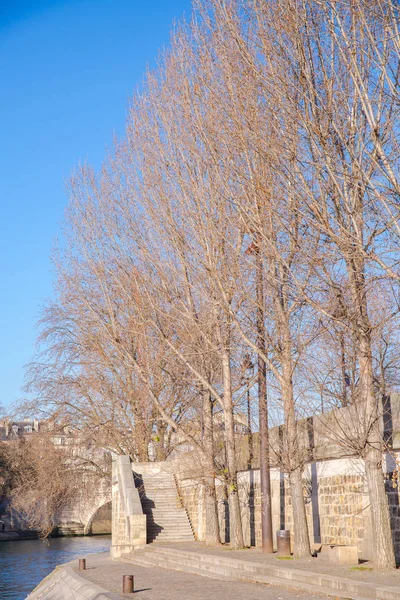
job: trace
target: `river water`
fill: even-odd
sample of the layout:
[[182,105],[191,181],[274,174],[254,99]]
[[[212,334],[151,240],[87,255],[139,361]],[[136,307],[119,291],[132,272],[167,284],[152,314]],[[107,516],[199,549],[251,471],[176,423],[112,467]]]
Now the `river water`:
[[90,536],[88,537],[63,537],[50,539],[45,541],[39,540],[14,541],[0,542],[0,600],[25,600],[27,596],[43,578],[47,576],[57,565],[94,553],[109,551],[112,536]]

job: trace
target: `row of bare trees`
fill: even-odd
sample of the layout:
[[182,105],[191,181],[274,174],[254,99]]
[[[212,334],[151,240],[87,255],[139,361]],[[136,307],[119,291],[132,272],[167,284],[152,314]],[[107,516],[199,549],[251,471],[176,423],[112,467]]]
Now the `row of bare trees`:
[[293,507],[295,556],[310,554],[302,479],[304,458],[299,449],[296,419],[335,406],[357,405],[357,452],[364,460],[370,499],[377,568],[395,566],[382,467],[382,442],[379,428],[380,398],[396,380],[399,262],[399,14],[396,0],[198,0],[191,21],[176,27],[170,46],[130,102],[125,137],[116,142],[99,173],[83,165],[71,179],[64,240],[53,256],[57,274],[57,298],[48,305],[41,321],[41,354],[29,369],[30,389],[43,408],[92,431],[92,435],[115,452],[128,452],[135,460],[164,459],[178,439],[197,451],[207,492],[207,542],[219,542],[215,489],[216,464],[213,437],[213,410],[223,413],[226,460],[224,471],[228,493],[232,546],[243,546],[237,483],[234,414],[248,382],[243,373],[249,356],[257,366],[258,400],[262,446],[263,528],[270,523],[268,418],[285,420],[284,466],[289,474]]

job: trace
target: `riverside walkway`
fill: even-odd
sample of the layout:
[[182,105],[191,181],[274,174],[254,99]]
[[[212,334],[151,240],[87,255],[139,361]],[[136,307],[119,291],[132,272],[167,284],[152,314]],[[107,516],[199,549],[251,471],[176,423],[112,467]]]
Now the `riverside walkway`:
[[[62,578],[62,584],[52,581],[52,575],[47,578],[36,590],[29,595],[28,600],[116,600],[136,597],[140,600],[209,600],[213,599],[224,600],[242,600],[246,598],[253,600],[324,600],[324,595],[310,593],[293,589],[267,585],[216,579],[154,567],[147,568],[112,560],[107,553],[87,556],[87,571],[78,571],[77,561],[68,564],[69,569],[75,574],[76,578],[66,577]],[[135,594],[121,594],[122,575],[133,574],[135,578]]]
[[276,555],[264,555],[257,549],[234,551],[225,547],[207,548],[199,542],[180,544],[153,544],[115,561],[106,553],[87,556],[87,571],[78,571],[77,561],[63,565],[51,575],[29,596],[27,600],[117,600],[134,596],[121,594],[122,575],[135,575],[135,595],[141,600],[208,600],[212,598],[235,600],[246,598],[253,600],[302,600],[340,598],[359,600],[398,600],[400,596],[400,571],[380,573],[365,565],[355,568],[334,566],[322,557],[300,560],[279,560]]

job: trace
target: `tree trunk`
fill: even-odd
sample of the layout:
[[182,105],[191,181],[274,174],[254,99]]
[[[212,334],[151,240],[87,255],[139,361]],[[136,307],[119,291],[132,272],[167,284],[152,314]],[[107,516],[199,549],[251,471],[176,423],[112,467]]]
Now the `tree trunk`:
[[286,435],[286,451],[288,460],[291,496],[292,500],[293,522],[294,558],[310,557],[311,555],[309,535],[304,498],[302,476],[302,463],[299,451],[299,443],[297,435],[297,426],[294,407],[293,390],[290,374],[285,368],[283,372],[286,379],[286,383],[284,387],[284,404]]
[[[355,319],[353,323],[358,340],[359,382],[359,393],[357,401],[360,402],[364,419],[362,425],[361,438],[365,445],[364,457],[365,461],[366,478],[370,501],[371,513],[372,535],[374,550],[374,561],[376,569],[384,569],[395,568],[395,559],[388,503],[386,494],[382,464],[383,443],[380,427],[380,412],[374,386],[371,335],[371,325],[368,313],[367,287],[365,279],[365,264],[362,245],[363,239],[361,234],[359,243],[348,257],[347,266],[352,295]],[[358,231],[363,232],[363,219],[362,206],[358,206]]]
[[[260,462],[261,511],[262,553],[273,553],[272,509],[271,502],[270,464],[269,441],[268,412],[266,376],[266,364],[259,354],[258,357],[258,388],[259,422]],[[257,239],[256,266],[256,284],[257,306],[257,345],[262,354],[265,354],[264,289],[263,267],[261,251],[261,238],[258,234]]]
[[213,426],[212,401],[209,391],[203,391],[203,420],[204,432],[203,436],[204,450],[206,454],[206,474],[204,478],[205,498],[206,524],[206,532],[205,537],[206,545],[217,545],[221,543],[219,527],[218,511],[215,482],[214,448],[213,439]]
[[385,487],[384,476],[382,469],[382,454],[383,450],[382,439],[379,423],[380,416],[375,395],[373,380],[371,345],[368,330],[361,329],[360,350],[360,377],[361,401],[365,406],[365,424],[367,435],[365,457],[365,470],[370,502],[372,533],[374,544],[374,565],[376,569],[389,569],[396,567],[389,510]]
[[222,359],[224,386],[224,415],[225,427],[224,431],[228,473],[227,485],[228,489],[229,518],[230,528],[230,544],[232,548],[239,549],[244,547],[244,543],[237,482],[237,470],[235,450],[235,439],[233,410],[231,392],[231,371],[229,354],[225,351]]
[[292,341],[287,302],[288,291],[287,284],[287,272],[281,268],[276,268],[276,277],[280,284],[275,289],[275,300],[276,319],[282,348],[280,358],[282,368],[281,385],[284,409],[285,427],[285,448],[286,462],[289,473],[293,513],[293,522],[294,554],[295,558],[310,557],[311,554],[308,527],[305,508],[302,477],[303,465],[303,459],[300,452],[295,411],[295,406],[293,388],[293,382]]
[[379,570],[391,569],[396,567],[392,537],[388,504],[386,495],[384,477],[381,464],[382,456],[381,452],[371,448],[368,452],[365,461],[365,469],[370,501],[371,520],[374,544],[374,567]]
[[266,371],[265,363],[261,357],[258,358],[259,380],[258,398],[259,402],[259,418],[260,456],[260,476],[261,498],[261,518],[262,540],[262,553],[273,553],[272,507],[271,496],[270,467],[269,439],[268,418],[268,413],[266,391]]
[[155,452],[157,461],[163,461],[166,459],[165,444],[165,437],[167,429],[167,425],[161,419],[157,419],[156,428],[157,436],[155,440]]
[[302,470],[299,466],[290,473],[290,486],[292,502],[293,519],[294,557],[296,558],[309,557],[311,554],[309,536],[303,492]]

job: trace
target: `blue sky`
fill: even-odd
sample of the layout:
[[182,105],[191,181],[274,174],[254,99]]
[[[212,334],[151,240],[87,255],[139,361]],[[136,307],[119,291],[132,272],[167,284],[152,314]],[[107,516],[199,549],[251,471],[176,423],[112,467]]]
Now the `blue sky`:
[[49,257],[54,240],[59,234],[67,199],[65,184],[74,166],[83,161],[99,166],[114,133],[122,134],[128,97],[142,80],[146,67],[153,65],[159,49],[167,43],[174,18],[190,15],[190,0],[42,0],[0,0],[0,120],[1,130],[0,187],[1,216],[0,225],[0,332],[1,337],[0,374],[0,405],[6,406],[22,396],[24,365],[33,357],[37,320],[44,302],[52,293],[53,274]]

